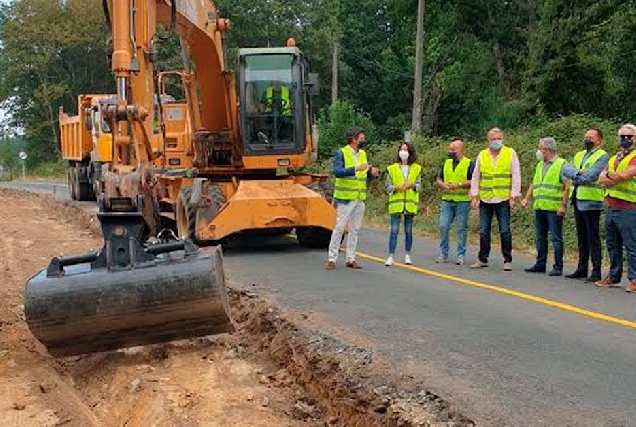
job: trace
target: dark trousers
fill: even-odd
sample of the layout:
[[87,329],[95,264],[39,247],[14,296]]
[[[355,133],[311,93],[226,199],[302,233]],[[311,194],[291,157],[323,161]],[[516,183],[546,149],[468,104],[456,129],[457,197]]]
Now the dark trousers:
[[497,203],[485,203],[482,201],[479,208],[480,222],[480,246],[478,255],[478,259],[483,263],[487,263],[491,248],[491,228],[493,216],[496,215],[500,233],[502,254],[505,262],[512,262],[512,238],[510,226],[510,209],[508,201]]
[[611,263],[609,273],[610,279],[614,282],[620,282],[623,271],[623,245],[627,251],[628,279],[631,281],[636,281],[636,209],[608,209],[606,213],[606,241]]
[[588,262],[591,258],[592,268],[590,276],[601,277],[602,252],[599,227],[601,212],[600,210],[581,211],[577,209],[576,203],[574,200],[574,215],[578,239],[578,264],[577,271],[584,272],[587,276],[588,268]]
[[545,268],[547,263],[548,243],[547,237],[549,232],[551,241],[554,249],[554,270],[559,271],[563,271],[563,217],[558,215],[556,211],[535,210],[535,239],[537,251],[536,267]]

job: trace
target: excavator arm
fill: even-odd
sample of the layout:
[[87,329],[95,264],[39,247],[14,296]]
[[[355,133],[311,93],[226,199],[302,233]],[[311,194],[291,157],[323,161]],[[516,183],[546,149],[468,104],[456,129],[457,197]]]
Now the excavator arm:
[[[194,85],[188,87],[188,102],[190,125],[195,134],[194,143],[212,139],[234,141],[238,139],[235,80],[228,68],[225,50],[225,33],[229,28],[229,21],[222,18],[212,1],[176,0],[103,0],[103,6],[112,41],[112,53],[111,68],[116,81],[117,103],[104,113],[114,130],[112,170],[104,174],[104,205],[106,209],[120,210],[134,207],[137,194],[141,193],[150,199],[152,195],[152,180],[150,171],[154,160],[163,155],[163,142],[152,140],[153,118],[158,107],[159,122],[163,123],[161,100],[157,92],[157,43],[162,42],[156,32],[159,24],[176,31],[193,64],[197,78]],[[149,206],[144,206],[145,220],[151,233],[157,231],[157,217]],[[241,157],[236,144],[229,144],[230,157]]]
[[[157,23],[165,23],[179,31],[192,47],[199,73],[209,73],[208,78],[200,80],[201,90],[216,91],[218,105],[203,108],[205,120],[193,115],[194,122],[227,128],[231,120],[228,91],[232,81],[225,74],[221,34],[229,25],[220,19],[212,3],[207,1],[105,0],[103,4],[109,25],[112,44],[112,66],[116,87],[116,103],[107,105],[104,114],[113,135],[113,161],[103,173],[103,193],[98,196],[98,218],[101,224],[104,243],[100,252],[52,259],[47,267],[27,281],[24,295],[25,317],[32,334],[55,356],[82,354],[233,331],[234,327],[230,317],[220,245],[203,251],[187,239],[161,242],[156,237],[160,225],[154,161],[161,156],[161,143],[153,143],[153,121],[155,105]],[[213,47],[204,58],[201,47]]]

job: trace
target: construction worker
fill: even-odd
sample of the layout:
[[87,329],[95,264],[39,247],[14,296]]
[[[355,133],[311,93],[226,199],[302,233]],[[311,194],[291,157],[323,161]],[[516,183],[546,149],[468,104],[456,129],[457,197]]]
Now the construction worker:
[[385,190],[389,194],[388,203],[388,212],[390,216],[390,224],[389,253],[384,266],[393,266],[400,224],[402,216],[404,217],[405,243],[405,264],[412,264],[410,253],[413,241],[412,229],[414,216],[418,212],[419,208],[421,185],[421,165],[415,163],[416,155],[414,147],[410,143],[404,142],[398,146],[397,161],[387,167],[387,176],[385,184]]
[[265,111],[271,113],[274,111],[278,111],[284,115],[291,115],[292,113],[289,88],[281,83],[279,80],[275,80],[265,91]]
[[436,262],[441,263],[448,261],[449,243],[449,231],[453,220],[457,221],[457,231],[458,239],[456,265],[463,265],[465,256],[469,213],[470,213],[470,199],[469,190],[475,165],[471,159],[464,156],[465,143],[460,139],[456,139],[448,145],[447,158],[439,170],[435,184],[439,188],[443,190],[439,222],[440,241],[439,246],[439,255]]
[[349,224],[346,246],[346,266],[355,269],[363,268],[355,259],[355,255],[359,230],[361,226],[365,210],[365,201],[367,197],[367,180],[380,174],[378,168],[370,166],[367,162],[366,152],[362,149],[366,143],[364,130],[357,127],[346,131],[347,145],[336,151],[334,158],[334,170],[335,180],[333,198],[336,205],[337,216],[335,226],[332,233],[328,253],[328,260],[325,265],[325,269],[334,270],[338,256],[339,249],[345,227]]
[[[569,278],[583,279],[587,282],[594,283],[601,280],[602,258],[602,252],[599,228],[600,217],[604,207],[604,190],[597,181],[600,174],[607,165],[610,156],[601,147],[603,135],[600,129],[593,127],[587,130],[584,137],[584,149],[576,153],[571,164],[563,165],[563,172],[564,176],[571,179],[572,184],[570,192],[571,203],[573,208],[578,242],[578,264],[576,270],[572,273],[565,276]],[[592,267],[591,273],[588,277],[588,263],[591,259]]]
[[549,272],[549,276],[561,276],[563,272],[563,218],[565,214],[569,195],[569,181],[562,176],[562,169],[566,161],[557,155],[557,144],[553,138],[542,138],[539,142],[536,154],[538,160],[532,184],[528,188],[525,198],[521,202],[524,208],[528,206],[529,201],[533,200],[532,208],[535,212],[535,237],[537,256],[535,264],[531,267],[525,269],[526,272],[537,273],[546,273],[548,245],[547,237],[549,232],[554,251],[554,268]]
[[503,145],[503,132],[498,128],[492,128],[488,133],[489,147],[481,151],[475,162],[475,167],[471,181],[471,209],[479,209],[480,223],[480,241],[478,259],[470,268],[482,268],[488,266],[488,259],[491,248],[491,228],[493,216],[497,216],[501,241],[501,248],[504,261],[503,267],[504,271],[512,271],[512,236],[510,228],[510,213],[515,205],[515,199],[519,199],[521,185],[519,159],[516,152],[511,148]]
[[627,292],[636,292],[636,150],[633,149],[636,136],[636,127],[632,124],[625,124],[619,129],[620,145],[618,154],[611,157],[606,168],[602,172],[599,177],[599,183],[607,188],[605,203],[607,208],[605,225],[606,229],[606,242],[611,264],[608,276],[596,282],[597,287],[617,287],[621,280],[623,271],[623,245],[627,253],[628,277],[630,284],[625,288]]

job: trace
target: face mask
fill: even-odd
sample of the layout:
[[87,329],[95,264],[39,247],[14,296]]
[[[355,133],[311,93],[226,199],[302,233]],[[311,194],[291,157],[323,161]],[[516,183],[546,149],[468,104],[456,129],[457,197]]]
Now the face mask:
[[585,149],[588,150],[592,149],[594,146],[594,142],[588,139],[585,139],[584,142]]
[[537,160],[541,161],[541,160],[545,159],[544,158],[543,154],[541,150],[537,150],[536,152],[536,156]]
[[409,152],[405,150],[400,150],[398,154],[399,154],[400,159],[404,161],[408,160],[409,156]]
[[365,146],[366,142],[367,141],[363,139],[358,142],[358,148],[361,149]]
[[490,142],[490,148],[497,150],[501,149],[503,146],[503,142],[500,140],[495,140]]
[[622,137],[620,143],[620,147],[624,149],[628,149],[632,147],[633,143],[633,142],[631,139]]
[[447,156],[449,159],[456,160],[457,158],[457,154],[455,152],[449,151],[448,153],[447,151]]

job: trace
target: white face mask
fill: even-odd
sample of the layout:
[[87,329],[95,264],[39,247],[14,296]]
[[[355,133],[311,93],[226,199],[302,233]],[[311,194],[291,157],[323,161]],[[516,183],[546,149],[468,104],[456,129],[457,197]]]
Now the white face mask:
[[537,150],[536,152],[536,156],[537,160],[541,161],[541,160],[545,159],[544,158],[543,154],[541,150]]
[[409,152],[405,150],[400,150],[399,152],[399,156],[401,160],[406,161],[409,157]]

